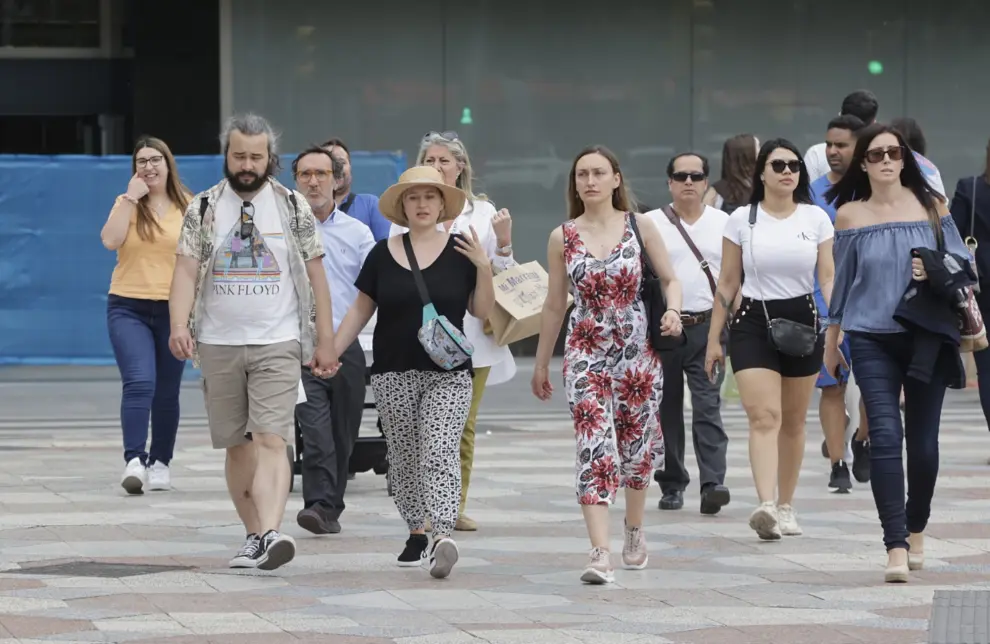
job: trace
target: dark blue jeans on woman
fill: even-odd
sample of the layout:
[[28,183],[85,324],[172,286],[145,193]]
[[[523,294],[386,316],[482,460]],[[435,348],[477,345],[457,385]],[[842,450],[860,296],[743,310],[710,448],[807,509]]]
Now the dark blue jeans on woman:
[[[866,411],[869,428],[872,491],[884,534],[884,543],[887,549],[908,548],[907,534],[923,532],[929,519],[939,466],[938,434],[946,386],[942,380],[925,383],[906,375],[913,356],[912,335],[908,333],[877,334],[849,332],[852,367]],[[905,504],[905,481],[902,451],[905,440],[907,457],[907,500]],[[899,406],[899,395],[903,385],[905,405],[903,426]]]
[[[179,421],[179,394],[185,362],[175,358],[169,350],[170,320],[167,301],[127,298],[110,294],[108,298],[107,317],[109,335],[122,380],[121,420],[123,435],[125,463],[137,457],[148,466],[157,461],[168,465],[172,458]],[[150,416],[152,435],[150,454],[146,449]]]

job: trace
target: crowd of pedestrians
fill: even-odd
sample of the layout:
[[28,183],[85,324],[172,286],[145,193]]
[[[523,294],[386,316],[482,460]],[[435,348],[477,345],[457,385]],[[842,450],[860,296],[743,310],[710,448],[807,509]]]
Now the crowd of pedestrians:
[[[682,510],[691,475],[685,464],[688,396],[702,515],[717,515],[732,499],[725,480],[728,439],[721,415],[721,386],[731,368],[748,421],[749,460],[758,501],[748,525],[762,541],[800,536],[797,490],[806,444],[806,416],[817,387],[828,488],[846,494],[856,482],[871,483],[888,558],[885,581],[903,582],[924,563],[924,537],[938,472],[938,431],[945,390],[966,385],[960,352],[974,351],[983,408],[990,417],[990,363],[980,315],[990,303],[979,281],[990,265],[978,242],[990,236],[990,143],[983,173],[960,180],[950,201],[915,120],[879,123],[876,97],[860,90],[846,97],[837,116],[823,125],[825,141],[802,153],[790,140],[741,134],[724,142],[720,180],[711,181],[709,159],[690,150],[672,156],[665,169],[672,202],[653,210],[638,205],[615,154],[601,145],[584,148],[569,167],[565,220],[550,233],[546,266],[549,280],[531,385],[534,396],[546,401],[556,392],[549,365],[564,321],[563,388],[575,430],[575,491],[592,547],[579,579],[594,585],[614,580],[607,512],[622,488],[625,502],[621,566],[638,571],[649,564],[644,518],[650,482],[659,483],[661,512]],[[340,533],[349,468],[370,382],[385,440],[396,506],[409,532],[396,564],[425,567],[435,579],[450,576],[460,552],[453,533],[485,529],[465,514],[475,450],[475,423],[485,389],[514,378],[516,362],[484,329],[495,304],[493,276],[514,266],[511,214],[477,191],[468,150],[456,132],[429,132],[421,138],[415,163],[380,196],[352,193],[350,149],[336,137],[301,152],[292,163],[293,187],[279,183],[278,136],[264,117],[248,114],[231,117],[221,131],[224,179],[197,195],[183,185],[166,142],[147,137],[136,143],[128,188],[114,203],[100,238],[118,257],[108,298],[107,325],[122,379],[123,487],[129,495],[167,489],[180,415],[178,393],[186,360],[200,368],[212,446],[224,450],[227,488],[246,535],[229,566],[273,570],[294,559],[295,541],[281,530],[292,474],[285,447],[302,435],[303,506],[296,523],[313,534]],[[375,319],[370,366],[357,337]]]

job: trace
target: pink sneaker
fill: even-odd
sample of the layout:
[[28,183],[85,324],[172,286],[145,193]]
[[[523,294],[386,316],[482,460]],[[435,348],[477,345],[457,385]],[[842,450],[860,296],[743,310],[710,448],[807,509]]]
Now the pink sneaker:
[[625,532],[622,559],[623,568],[630,570],[641,570],[647,567],[648,560],[648,556],[646,540],[641,528],[625,526]]
[[611,564],[609,551],[602,548],[596,547],[591,550],[588,564],[581,577],[581,581],[590,584],[604,584],[614,582],[614,570]]

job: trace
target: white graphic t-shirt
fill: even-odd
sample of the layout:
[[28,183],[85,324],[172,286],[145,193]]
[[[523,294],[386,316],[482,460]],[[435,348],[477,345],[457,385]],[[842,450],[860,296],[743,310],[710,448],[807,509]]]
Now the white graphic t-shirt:
[[262,345],[300,339],[297,297],[290,273],[286,240],[277,208],[275,192],[269,183],[253,200],[253,221],[242,215],[242,200],[229,186],[222,193],[217,203],[215,217],[215,256],[213,269],[204,288],[204,313],[198,336],[200,343],[221,345]]

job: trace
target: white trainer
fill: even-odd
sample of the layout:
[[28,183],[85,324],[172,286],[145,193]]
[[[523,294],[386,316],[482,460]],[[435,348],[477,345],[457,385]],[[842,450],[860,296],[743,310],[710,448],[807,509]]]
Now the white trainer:
[[154,462],[148,469],[148,489],[152,491],[166,491],[171,489],[170,478],[170,471],[168,466],[160,462]]
[[127,463],[121,482],[122,487],[131,495],[139,495],[144,493],[144,489],[148,483],[148,474],[147,469],[137,456]]

